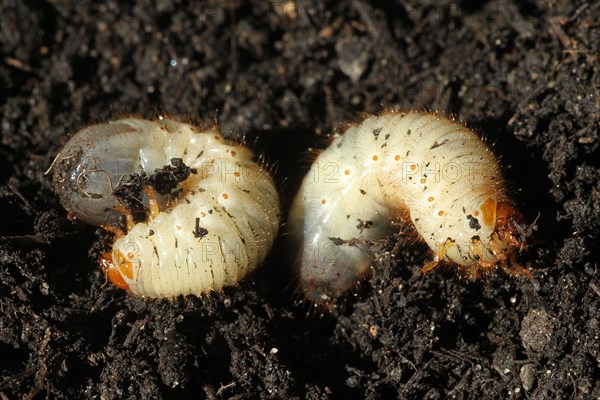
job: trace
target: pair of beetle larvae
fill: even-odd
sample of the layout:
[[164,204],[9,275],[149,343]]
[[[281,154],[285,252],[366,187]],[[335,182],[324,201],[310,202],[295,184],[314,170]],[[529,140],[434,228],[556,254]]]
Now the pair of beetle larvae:
[[[78,132],[67,143],[53,164],[53,184],[67,210],[79,220],[108,229],[116,235],[110,250],[102,254],[99,261],[109,281],[141,297],[158,298],[203,294],[236,284],[265,259],[277,235],[281,220],[278,192],[267,168],[243,145],[223,138],[217,128],[200,130],[189,124],[169,119],[149,120],[127,118],[88,127]],[[399,218],[413,225],[415,234],[430,247],[433,257],[420,271],[427,272],[446,262],[471,278],[500,268],[512,275],[532,275],[516,262],[516,255],[526,248],[525,220],[510,201],[498,162],[481,138],[463,125],[437,114],[416,112],[387,112],[366,117],[361,123],[350,126],[319,154],[305,177],[289,211],[287,230],[295,255],[294,265],[299,285],[306,299],[329,308],[367,273],[374,256],[366,244],[394,233],[393,218]],[[123,215],[127,229],[118,228]]]

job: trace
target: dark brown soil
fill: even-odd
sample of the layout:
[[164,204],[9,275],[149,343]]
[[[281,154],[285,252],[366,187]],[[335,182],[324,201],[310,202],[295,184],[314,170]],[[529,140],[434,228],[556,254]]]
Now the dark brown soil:
[[[600,279],[598,274],[600,217],[600,3],[580,0],[478,1],[250,1],[187,1],[121,2],[1,0],[0,5],[0,107],[0,398],[396,398],[600,398]],[[245,138],[278,165],[277,174],[285,204],[293,195],[305,165],[303,152],[344,121],[356,120],[359,112],[375,112],[387,107],[438,110],[457,115],[495,142],[521,209],[531,222],[539,213],[537,238],[521,262],[535,272],[535,279],[512,278],[501,273],[470,283],[448,269],[417,277],[425,249],[420,245],[401,247],[395,258],[385,254],[394,248],[395,237],[380,246],[381,261],[373,267],[373,276],[347,301],[345,311],[319,318],[294,301],[289,261],[279,243],[267,264],[241,285],[209,298],[150,301],[134,298],[104,282],[96,260],[102,230],[69,222],[45,172],[68,135],[89,124],[132,114],[152,118],[163,113],[196,121],[217,119],[226,135]]]

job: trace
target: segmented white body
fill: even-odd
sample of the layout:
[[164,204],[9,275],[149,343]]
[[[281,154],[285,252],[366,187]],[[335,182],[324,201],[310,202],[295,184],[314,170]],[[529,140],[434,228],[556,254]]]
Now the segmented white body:
[[359,125],[350,127],[344,134],[335,138],[329,147],[318,156],[304,180],[290,211],[289,228],[300,248],[297,261],[301,285],[307,298],[316,302],[326,302],[350,288],[367,271],[373,256],[360,241],[380,238],[394,232],[389,220],[399,216],[411,221],[419,235],[435,253],[437,259],[450,261],[466,268],[495,264],[506,246],[494,233],[496,222],[496,204],[508,200],[496,159],[478,136],[462,125],[435,114],[393,112],[368,117]]
[[[118,237],[112,246],[110,279],[124,283],[133,294],[153,298],[206,293],[236,283],[263,261],[275,238],[279,227],[279,201],[277,192],[268,171],[253,161],[253,153],[241,145],[225,140],[215,128],[200,132],[191,125],[172,120],[151,121],[129,118],[87,128],[74,137],[61,153],[61,158],[67,158],[84,148],[85,168],[93,172],[111,163],[111,154],[119,153],[118,160],[132,163],[151,175],[155,169],[169,165],[172,158],[181,158],[186,165],[196,171],[180,184],[181,191],[175,200],[148,221],[135,224],[124,236]],[[80,202],[62,201],[74,207]],[[85,215],[84,205],[75,211]],[[91,148],[87,148],[86,141],[94,142]],[[81,175],[82,168],[76,167],[74,171]],[[100,182],[102,176],[97,176],[94,183]],[[78,187],[83,184],[79,178]],[[91,216],[86,219],[95,222]]]

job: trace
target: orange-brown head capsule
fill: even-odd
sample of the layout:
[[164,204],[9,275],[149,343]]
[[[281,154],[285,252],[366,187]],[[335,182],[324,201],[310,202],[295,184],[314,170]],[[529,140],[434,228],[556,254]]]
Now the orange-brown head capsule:
[[506,243],[509,247],[513,247],[520,251],[524,251],[527,247],[526,238],[526,231],[527,223],[525,218],[519,210],[510,204],[505,202],[499,202],[496,211],[496,222],[495,231],[502,242]]
[[112,252],[103,252],[100,257],[99,262],[102,269],[108,279],[116,286],[122,289],[126,290],[130,289],[128,283],[126,282],[122,273],[122,269],[113,261]]
[[532,272],[519,264],[516,260],[516,254],[527,249],[526,237],[528,236],[526,219],[520,211],[512,205],[506,202],[498,202],[496,210],[496,221],[494,233],[496,244],[499,250],[495,253],[499,265],[509,274],[520,276],[532,276]]

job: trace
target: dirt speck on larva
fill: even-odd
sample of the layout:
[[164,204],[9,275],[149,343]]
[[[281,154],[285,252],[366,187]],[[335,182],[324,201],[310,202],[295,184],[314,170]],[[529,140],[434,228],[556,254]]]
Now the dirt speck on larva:
[[[47,2],[34,6],[22,1],[0,2],[0,116],[0,395],[9,398],[295,398],[600,398],[597,361],[600,342],[600,284],[598,271],[600,220],[600,147],[598,106],[600,5],[585,1],[394,2],[338,1],[177,2],[164,0],[151,7],[141,2],[127,9],[117,2]],[[236,287],[203,298],[145,301],[107,285],[97,265],[100,230],[69,221],[45,173],[68,136],[89,125],[131,115],[152,119],[160,115],[188,118],[196,122],[216,119],[225,136],[242,139],[270,163],[277,162],[276,177],[289,204],[311,161],[305,149],[326,147],[324,135],[363,112],[376,113],[384,107],[437,110],[456,115],[485,136],[503,163],[513,197],[530,222],[538,217],[534,243],[519,260],[536,274],[531,280],[496,274],[468,282],[449,269],[422,277],[415,273],[425,264],[423,242],[399,247],[394,237],[380,243],[370,279],[362,282],[341,311],[321,317],[296,303],[283,243],[277,244],[265,265]]]

